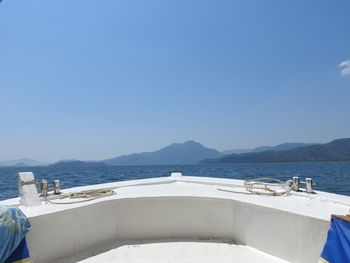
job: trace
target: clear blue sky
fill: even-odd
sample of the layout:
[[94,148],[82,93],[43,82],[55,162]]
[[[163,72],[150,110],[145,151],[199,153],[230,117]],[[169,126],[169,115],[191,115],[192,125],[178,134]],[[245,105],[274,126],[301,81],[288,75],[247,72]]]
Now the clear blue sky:
[[277,144],[284,142],[325,142],[342,137],[350,137],[350,49],[350,1],[288,1],[284,0],[266,1],[257,0],[197,1],[184,0],[164,1],[118,1],[114,0],[92,1],[3,0],[0,5],[0,160],[26,157],[49,162],[67,158],[87,160],[107,158],[126,153],[154,150],[173,142],[181,142],[192,139],[219,150]]

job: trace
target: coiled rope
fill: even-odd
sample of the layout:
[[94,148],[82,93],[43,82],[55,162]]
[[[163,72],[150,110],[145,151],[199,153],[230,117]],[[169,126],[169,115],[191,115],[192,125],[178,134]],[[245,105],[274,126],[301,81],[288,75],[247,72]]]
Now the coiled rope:
[[[112,190],[116,188],[103,188],[101,189],[85,190],[83,191],[73,192],[61,195],[55,196],[51,196],[55,198],[53,199],[48,197],[44,197],[45,201],[49,203],[56,204],[69,204],[80,203],[98,199],[104,197],[116,195],[116,191]],[[76,200],[68,202],[61,202],[63,201],[56,202],[52,200],[57,200],[68,199],[84,199],[82,200]]]
[[262,177],[263,178],[258,178],[244,181],[242,188],[244,187],[246,192],[230,190],[226,189],[219,188],[216,190],[222,191],[243,194],[248,194],[265,195],[276,196],[289,195],[291,190],[294,184],[290,181],[284,182],[280,180],[274,178]]
[[[244,188],[245,192],[219,188],[216,190],[222,191],[243,194],[250,194],[263,195],[276,196],[289,195],[294,183],[290,181],[284,182],[280,180],[272,178],[264,177],[250,180],[246,180],[243,185],[236,185],[236,187]],[[105,197],[116,195],[115,189],[119,187],[115,187],[113,188],[107,188],[88,190],[73,192],[56,196],[44,197],[45,201],[52,204],[70,204],[86,202],[94,200]],[[74,201],[60,201],[64,199],[70,199]],[[81,200],[74,200],[75,199],[83,199]],[[56,202],[55,200],[61,200]]]

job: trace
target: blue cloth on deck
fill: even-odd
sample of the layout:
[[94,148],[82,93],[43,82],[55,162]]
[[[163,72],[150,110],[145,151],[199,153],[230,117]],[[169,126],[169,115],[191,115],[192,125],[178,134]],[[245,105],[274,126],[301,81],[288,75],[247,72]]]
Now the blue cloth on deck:
[[[29,253],[24,253],[27,248],[24,238],[27,233],[30,230],[31,226],[27,218],[19,208],[13,207],[0,206],[0,263],[6,262],[7,259],[16,251],[17,256],[21,254],[27,258],[29,258]],[[25,258],[15,257],[19,259],[24,259]],[[20,249],[16,250],[18,246]]]
[[11,263],[16,262],[14,263],[26,262],[30,261],[30,257],[29,252],[25,238],[23,238],[21,242],[17,247],[13,253],[9,256],[5,262],[6,263]]
[[328,233],[327,240],[322,252],[320,262],[339,263],[350,262],[350,222],[342,219],[332,215],[331,224]]

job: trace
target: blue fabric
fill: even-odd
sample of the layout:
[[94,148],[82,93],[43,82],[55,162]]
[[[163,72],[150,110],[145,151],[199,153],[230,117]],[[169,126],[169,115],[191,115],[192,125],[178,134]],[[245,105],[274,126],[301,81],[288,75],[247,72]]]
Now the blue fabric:
[[29,252],[25,238],[23,238],[21,242],[17,247],[15,250],[5,262],[5,263],[20,262],[26,262],[30,260],[30,257]]
[[28,232],[30,230],[31,226],[27,218],[19,208],[13,207],[0,206],[0,261],[1,263],[5,262],[21,243]]
[[337,217],[333,216],[331,221],[331,225],[328,234],[326,243],[321,254],[321,258],[331,263],[339,263],[350,262],[350,223]]

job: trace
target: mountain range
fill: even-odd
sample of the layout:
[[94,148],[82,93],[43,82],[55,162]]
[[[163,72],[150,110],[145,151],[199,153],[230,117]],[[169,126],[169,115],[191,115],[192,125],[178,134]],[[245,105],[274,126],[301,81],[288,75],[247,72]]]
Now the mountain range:
[[175,143],[165,147],[153,152],[136,153],[134,154],[120,156],[115,158],[109,159],[102,161],[106,164],[111,165],[161,165],[184,164],[195,164],[199,162],[204,159],[211,158],[216,158],[222,156],[222,153],[214,149],[209,148],[205,147],[199,143],[194,141],[189,141],[182,143]]
[[222,152],[224,155],[233,154],[249,153],[254,152],[260,152],[272,150],[277,151],[288,150],[293,149],[298,147],[302,147],[314,145],[317,143],[284,143],[274,146],[263,146],[251,149],[242,149],[226,150]]
[[[220,152],[214,149],[206,147],[199,143],[194,141],[187,141],[183,143],[174,143],[153,152],[146,152],[124,155],[105,160],[97,161],[62,160],[49,166],[59,167],[84,166],[102,166],[109,165],[118,166],[141,165],[173,165],[182,164],[213,163],[226,163],[277,162],[291,162],[314,161],[350,161],[350,138],[335,140],[329,143],[322,144],[308,143],[285,143],[274,146],[265,146],[252,149],[239,149]],[[25,158],[22,159],[0,162],[0,166],[24,167],[29,166],[43,166],[49,164]]]
[[98,161],[89,161],[71,160],[62,160],[50,165],[52,167],[73,167],[71,166],[78,167],[87,167],[106,166],[106,164],[102,162]]
[[297,162],[320,161],[350,161],[350,138],[345,138],[343,139],[338,139],[328,143],[322,144],[316,144],[308,146],[302,146],[287,150],[270,150],[259,152],[255,152],[236,154],[231,154],[222,156],[218,158],[204,160],[200,163],[245,163],[268,162]]
[[42,162],[26,158],[24,158],[22,159],[11,160],[5,161],[1,161],[0,163],[0,167],[4,167],[9,166],[16,167],[33,166],[45,166],[49,164]]

